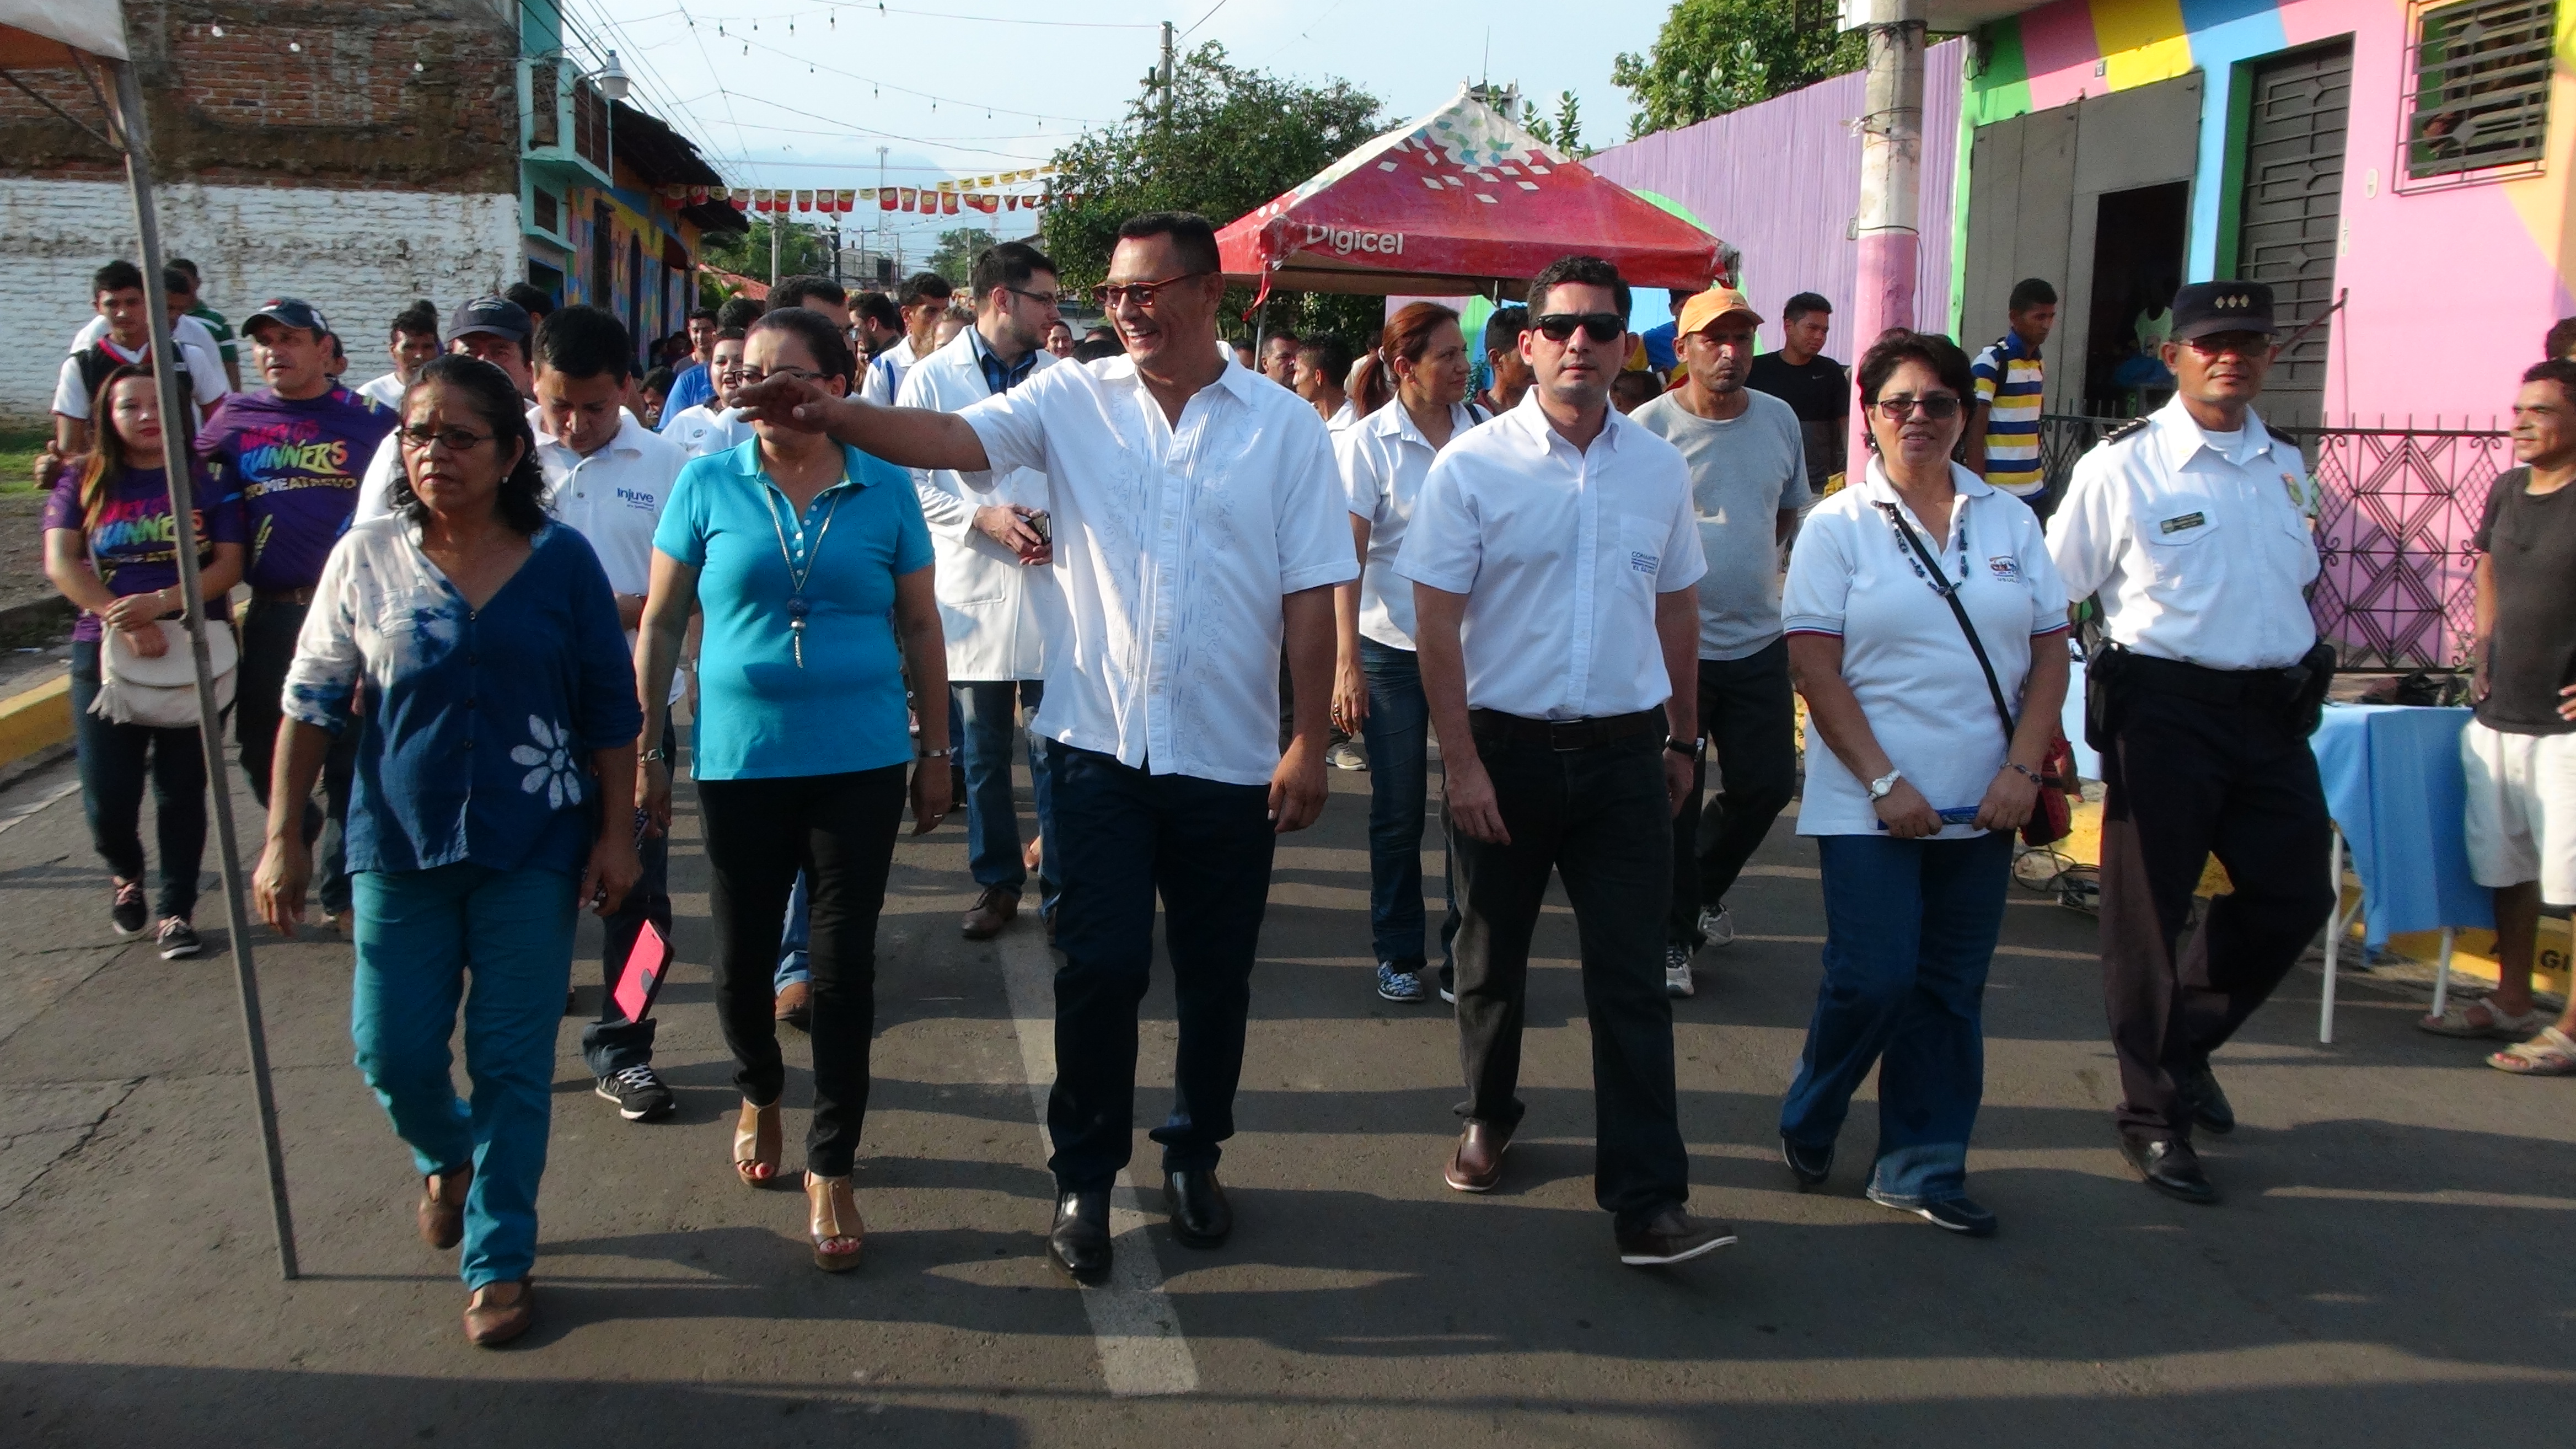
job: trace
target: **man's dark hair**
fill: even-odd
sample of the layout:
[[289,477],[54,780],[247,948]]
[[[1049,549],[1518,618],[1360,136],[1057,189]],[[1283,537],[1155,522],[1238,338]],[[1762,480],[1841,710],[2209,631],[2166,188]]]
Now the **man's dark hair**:
[[427,299],[419,299],[398,313],[391,321],[388,341],[398,341],[403,335],[427,335],[434,339],[438,338],[440,317],[435,304]]
[[1631,291],[1613,264],[1598,257],[1574,255],[1560,258],[1542,269],[1530,284],[1528,291],[1528,311],[1531,316],[1545,315],[1549,292],[1556,286],[1568,284],[1599,286],[1613,291],[1615,309],[1624,322],[1631,310]]
[[771,308],[748,330],[752,333],[774,331],[788,333],[803,343],[815,359],[821,375],[841,377],[846,384],[857,382],[858,364],[846,336],[830,319],[818,312],[802,307]]
[[746,329],[767,309],[763,301],[745,296],[736,296],[722,304],[717,317],[719,331]]
[[1302,341],[1298,349],[1300,358],[1309,361],[1329,380],[1332,387],[1339,389],[1344,386],[1354,360],[1354,352],[1350,345],[1338,336],[1320,335]]
[[509,285],[503,294],[506,299],[518,305],[533,319],[542,319],[555,310],[557,304],[551,293],[525,281]]
[[1813,313],[1831,314],[1833,309],[1829,300],[1821,295],[1810,291],[1799,293],[1791,297],[1782,305],[1782,322],[1794,321],[1804,316]]
[[954,287],[946,278],[934,272],[919,272],[908,278],[899,291],[899,305],[907,311],[926,301],[937,301],[944,304],[954,295]]
[[1192,212],[1176,211],[1155,211],[1132,217],[1119,227],[1119,240],[1139,240],[1162,236],[1169,236],[1184,273],[1194,274],[1218,272],[1221,265],[1214,229],[1205,217]]
[[182,257],[168,259],[166,265],[186,273],[191,280],[190,291],[198,290],[202,279],[198,265],[191,260]]
[[1055,275],[1056,267],[1047,256],[1027,242],[1011,241],[987,248],[976,257],[971,274],[971,289],[978,302],[998,287],[1024,288],[1039,271]]
[[1651,400],[1664,390],[1652,373],[1641,371],[1622,371],[1614,376],[1612,387],[1613,401],[1626,401],[1630,409]]
[[623,322],[604,308],[579,304],[558,309],[537,325],[532,358],[539,367],[578,379],[589,379],[605,374],[621,381],[633,375],[632,340]]
[[2547,332],[2544,344],[2546,358],[2553,359],[2567,358],[2571,352],[2576,352],[2576,317],[2561,318]]
[[110,293],[131,289],[144,290],[144,279],[141,270],[132,262],[119,259],[106,263],[92,275],[91,296],[93,300],[101,293]]
[[639,390],[667,397],[676,380],[673,370],[667,366],[657,366],[645,374],[639,385]]
[[701,306],[687,311],[684,321],[704,320],[714,324],[718,319],[718,312],[714,309]]
[[2572,404],[2576,404],[2576,362],[2561,356],[2555,356],[2536,364],[2525,370],[2521,379],[2522,383],[2551,382],[2557,385],[2566,399]]
[[[495,508],[505,524],[523,536],[533,535],[548,522],[543,503],[546,486],[533,435],[525,415],[528,408],[510,377],[494,364],[463,353],[447,353],[423,366],[418,383],[435,383],[457,394],[483,423],[501,457],[518,448],[517,466],[500,481]],[[428,509],[412,490],[407,469],[397,468],[387,494],[393,511],[417,525],[427,519]]]
[[1283,327],[1269,332],[1262,343],[1264,352],[1273,344],[1283,342],[1291,344],[1292,348],[1301,344],[1302,339],[1293,331]]
[[193,295],[198,289],[198,279],[190,273],[174,266],[165,266],[163,276],[165,292]]
[[2007,312],[2018,313],[2040,306],[2052,306],[2058,303],[2059,297],[2054,287],[2046,280],[2034,277],[2024,279],[2016,284],[2009,295]]
[[1516,352],[1520,336],[1528,330],[1530,313],[1526,306],[1514,305],[1497,308],[1491,315],[1483,332],[1482,348],[1485,353]]
[[747,337],[747,329],[743,327],[720,327],[715,335],[714,340],[718,342],[729,341],[745,341]]
[[884,329],[900,330],[902,326],[900,314],[894,301],[883,292],[872,291],[859,294],[852,306],[853,313],[858,319]]
[[1114,338],[1094,336],[1077,343],[1072,354],[1073,360],[1079,363],[1085,363],[1122,356],[1124,352],[1123,346]]
[[1901,364],[1917,361],[1931,370],[1939,381],[1965,399],[1971,396],[1975,386],[1969,359],[1947,336],[1891,327],[1864,354],[1856,370],[1862,407],[1873,407],[1885,382]]
[[1114,327],[1104,323],[1093,323],[1085,329],[1085,340],[1117,340]]
[[795,275],[782,280],[770,293],[769,304],[771,308],[802,307],[809,298],[837,305],[846,305],[847,295],[843,287],[827,278],[814,275]]

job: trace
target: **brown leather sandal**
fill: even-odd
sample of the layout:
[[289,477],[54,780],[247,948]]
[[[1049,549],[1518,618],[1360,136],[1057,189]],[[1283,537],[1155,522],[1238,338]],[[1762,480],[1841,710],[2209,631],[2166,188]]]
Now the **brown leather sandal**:
[[471,1164],[448,1172],[424,1177],[422,1194],[415,1209],[419,1235],[427,1245],[438,1251],[453,1250],[461,1241],[466,1200],[473,1176]]
[[782,1129],[779,1104],[774,1102],[765,1106],[757,1106],[745,1100],[738,1114],[733,1141],[733,1162],[738,1176],[745,1186],[762,1190],[777,1184],[782,1153]]
[[489,1283],[472,1291],[464,1316],[464,1332],[469,1343],[481,1347],[497,1347],[524,1335],[532,1325],[534,1319],[532,1282],[524,1277],[518,1280]]
[[836,1273],[850,1271],[860,1266],[865,1228],[855,1203],[850,1176],[824,1177],[808,1172],[804,1181],[809,1200],[809,1228],[815,1265],[824,1272]]

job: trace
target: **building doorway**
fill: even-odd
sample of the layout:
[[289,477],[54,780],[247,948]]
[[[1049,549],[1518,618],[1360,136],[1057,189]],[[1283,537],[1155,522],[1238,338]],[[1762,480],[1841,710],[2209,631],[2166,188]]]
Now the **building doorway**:
[[2169,307],[2184,267],[2190,199],[2189,183],[2175,182],[2102,194],[2098,199],[2090,289],[2086,310],[2083,396],[2085,413],[2106,417],[2134,416],[2159,406],[2171,392],[2171,379],[2156,354],[2156,344],[2170,325]]
[[2233,276],[2271,286],[2277,320],[2285,336],[2308,329],[2282,351],[2268,378],[2260,411],[2268,424],[2297,429],[2323,424],[2330,322],[2323,320],[2332,303],[2353,57],[2350,38],[2250,65],[2245,76],[2249,91]]

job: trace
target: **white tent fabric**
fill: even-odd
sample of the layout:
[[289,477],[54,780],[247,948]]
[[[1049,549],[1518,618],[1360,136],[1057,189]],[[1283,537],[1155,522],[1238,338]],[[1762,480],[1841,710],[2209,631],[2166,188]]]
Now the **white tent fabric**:
[[16,28],[104,58],[122,61],[130,58],[119,0],[0,0],[0,27]]

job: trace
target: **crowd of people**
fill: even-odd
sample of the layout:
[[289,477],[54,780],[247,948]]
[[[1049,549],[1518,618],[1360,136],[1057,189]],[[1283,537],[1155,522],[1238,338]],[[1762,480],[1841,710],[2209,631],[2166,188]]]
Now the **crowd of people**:
[[[1900,328],[1836,363],[1824,297],[1790,296],[1771,353],[1753,300],[1724,283],[1674,295],[1670,325],[1633,332],[1629,284],[1597,257],[1553,262],[1471,339],[1450,307],[1409,303],[1373,338],[1219,338],[1223,277],[1203,218],[1158,212],[1125,223],[1095,300],[1107,327],[1076,338],[1055,263],[1020,241],[985,250],[964,287],[925,273],[889,297],[806,276],[689,316],[685,334],[640,348],[615,313],[521,289],[394,317],[385,375],[351,390],[341,336],[312,302],[271,298],[232,332],[171,272],[184,418],[164,421],[139,272],[111,262],[61,372],[47,571],[81,612],[72,665],[84,794],[117,928],[191,956],[207,787],[190,698],[175,715],[150,662],[183,653],[163,429],[188,427],[200,561],[244,775],[268,812],[257,911],[290,936],[315,904],[354,945],[357,1062],[420,1173],[419,1234],[460,1254],[469,1340],[506,1343],[533,1321],[538,1194],[579,909],[605,918],[601,1004],[581,1043],[598,1094],[641,1123],[674,1109],[653,1062],[655,997],[674,950],[667,839],[684,761],[710,872],[716,1016],[736,1071],[730,1170],[749,1188],[785,1185],[783,1025],[807,1032],[815,1070],[800,1173],[813,1264],[856,1269],[867,1235],[851,1178],[869,1097],[878,920],[899,835],[966,814],[970,940],[1013,930],[1029,890],[1056,966],[1049,1259],[1080,1284],[1110,1272],[1109,1189],[1132,1155],[1138,1027],[1160,903],[1178,1021],[1172,1107],[1154,1129],[1172,1234],[1193,1248],[1227,1242],[1235,1215],[1221,1181],[1276,841],[1319,817],[1331,766],[1368,769],[1372,988],[1388,1002],[1453,1002],[1468,1101],[1441,1175],[1462,1193],[1497,1188],[1515,1132],[1532,935],[1552,875],[1574,912],[1596,1087],[1596,1196],[1623,1264],[1676,1265],[1736,1240],[1690,1208],[1672,1029],[1699,955],[1734,939],[1729,893],[1791,799],[1820,860],[1827,928],[1816,1004],[1778,1122],[1778,1154],[1801,1190],[1826,1184],[1852,1096],[1875,1067],[1881,1100],[1866,1196],[1967,1237],[1997,1230],[1965,1175],[1983,1085],[1981,1003],[2015,848],[2061,794],[2072,619],[2086,631],[2085,733],[2103,758],[2102,946],[2122,1149],[2148,1186],[2195,1204],[2218,1199],[2190,1144],[2235,1120],[2209,1064],[2326,922],[2329,820],[2307,743],[2333,662],[2300,592],[2317,571],[2298,457],[2252,411],[2277,348],[2269,289],[2234,280],[2181,287],[2164,318],[2173,401],[2111,433],[2052,495],[2028,445],[2054,291],[2024,282],[2005,337],[1979,353]],[[2574,897],[2575,532],[2555,500],[2576,477],[2576,362],[2532,368],[2478,547],[2478,718],[2466,739],[2471,857],[2499,899],[2506,981],[2425,1029],[2511,1040],[2503,1070],[2576,1073],[2576,1019],[2547,1020],[2529,994],[2536,913]],[[1444,906],[1435,972],[1424,877],[1437,738]],[[138,812],[147,779],[157,802],[160,886],[148,899]],[[2188,933],[2193,887],[2214,852],[2234,885]],[[462,1020],[469,1096],[454,1092],[448,1042]],[[1037,830],[1023,839],[1013,777],[1026,767]],[[1868,453],[1842,457],[1855,399]]]

